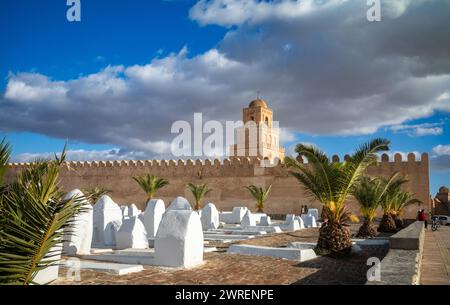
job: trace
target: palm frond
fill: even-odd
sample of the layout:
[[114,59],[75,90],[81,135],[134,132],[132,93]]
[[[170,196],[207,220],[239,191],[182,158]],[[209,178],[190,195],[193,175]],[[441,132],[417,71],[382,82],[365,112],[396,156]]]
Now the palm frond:
[[169,184],[169,180],[162,178],[158,178],[154,175],[146,174],[147,175],[133,177],[133,178],[139,185],[146,194],[147,196],[147,201],[153,198],[153,197],[158,190],[164,187]]
[[2,220],[0,224],[0,284],[32,284],[38,272],[58,263],[59,248],[63,241],[64,231],[69,231],[73,225],[73,217],[78,213],[84,212],[83,201],[77,198],[73,198],[63,201],[60,197],[61,192],[58,186],[60,164],[66,159],[63,153],[58,160],[44,162],[40,161],[33,164],[28,168],[22,170],[15,182],[8,186],[7,193],[2,196]]
[[6,141],[6,138],[2,138],[4,139],[0,142],[0,186],[2,186],[4,177],[8,169],[8,165],[10,157],[12,150],[10,143]]
[[270,192],[272,187],[272,185],[270,185],[267,189],[261,188],[263,187],[258,187],[254,185],[244,187],[249,191],[256,201],[256,206],[258,210],[258,212],[263,212],[265,202],[267,201]]
[[187,186],[191,192],[196,202],[195,207],[194,205],[194,210],[199,210],[201,207],[201,203],[204,197],[212,191],[213,190],[207,186],[209,185],[205,184],[201,184],[197,185],[192,183],[188,183]]
[[390,141],[383,139],[375,139],[360,146],[352,156],[348,160],[341,163],[329,160],[325,153],[313,146],[301,144],[297,145],[296,151],[300,156],[304,157],[308,160],[308,164],[301,164],[292,158],[286,158],[285,162],[288,167],[294,169],[289,173],[293,176],[303,185],[307,192],[314,197],[324,205],[324,213],[327,220],[334,222],[343,223],[354,218],[351,214],[346,211],[345,202],[354,189],[362,177],[367,168],[377,162],[377,158],[376,153],[389,149]]

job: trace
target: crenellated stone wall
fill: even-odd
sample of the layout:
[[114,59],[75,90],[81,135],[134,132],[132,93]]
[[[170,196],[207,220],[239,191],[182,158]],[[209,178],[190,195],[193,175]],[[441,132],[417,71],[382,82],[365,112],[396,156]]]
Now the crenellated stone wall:
[[[149,173],[169,180],[170,184],[157,192],[157,197],[163,199],[167,206],[174,197],[182,195],[192,202],[192,197],[185,185],[190,182],[197,183],[207,183],[213,190],[205,200],[205,204],[212,201],[219,210],[227,211],[236,206],[247,206],[255,211],[255,203],[249,193],[244,187],[252,184],[266,187],[272,183],[272,190],[264,211],[269,214],[275,214],[300,213],[301,205],[306,205],[321,209],[321,205],[313,200],[305,191],[296,179],[291,176],[285,165],[280,162],[269,167],[260,167],[261,160],[256,158],[233,158],[220,161],[202,160],[136,161],[106,161],[84,162],[67,162],[61,172],[61,186],[67,191],[76,188],[101,187],[111,190],[113,199],[120,204],[129,204],[134,203],[143,209],[145,202],[145,194],[131,177]],[[373,166],[368,169],[368,174],[374,176],[388,176],[397,171],[409,177],[409,181],[404,188],[414,193],[416,197],[426,203],[425,207],[428,207],[429,196],[429,163],[427,154],[423,154],[420,160],[416,160],[414,154],[409,154],[407,160],[402,160],[401,154],[396,154],[393,160],[389,160],[388,155],[384,154],[377,166]],[[12,163],[6,177],[6,181],[11,181],[17,172],[28,164],[22,163]],[[405,217],[414,218],[417,212],[417,206],[411,206],[406,210]],[[354,212],[358,213],[358,205],[350,200],[349,207]],[[333,161],[338,162],[340,157],[333,156]]]

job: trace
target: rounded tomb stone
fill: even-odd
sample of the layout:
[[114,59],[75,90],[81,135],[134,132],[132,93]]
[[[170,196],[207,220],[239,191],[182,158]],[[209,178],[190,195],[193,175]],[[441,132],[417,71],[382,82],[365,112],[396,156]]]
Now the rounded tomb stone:
[[97,202],[94,206],[93,211],[93,228],[94,226],[93,243],[94,245],[113,246],[115,245],[115,235],[120,227],[122,223],[122,211],[120,207],[107,195],[103,195]]
[[65,230],[64,234],[63,253],[70,256],[79,255],[90,254],[91,244],[92,244],[93,226],[93,209],[85,197],[85,195],[78,189],[74,189],[65,195],[64,200],[74,198],[81,201],[83,205],[83,211],[74,216],[71,220],[73,222],[73,226],[69,229]]
[[189,268],[197,266],[203,262],[203,256],[204,246],[203,233],[201,221],[198,213],[188,210],[167,210],[162,218],[155,240],[155,259],[156,265],[163,266]]
[[125,220],[120,228],[117,233],[116,242],[116,249],[126,249],[130,248],[139,249],[144,249],[148,248],[148,244],[147,233],[144,225],[137,215],[129,218]]
[[252,214],[250,210],[247,210],[247,211],[243,218],[241,222],[241,226],[244,227],[252,226],[256,226],[256,221]]
[[202,226],[203,230],[216,229],[219,227],[219,213],[216,207],[213,203],[209,203],[204,206],[204,207],[201,214],[201,218]]
[[262,226],[270,226],[271,224],[271,220],[270,216],[265,216],[261,217],[259,225]]
[[147,238],[152,238],[156,236],[162,217],[165,211],[165,205],[163,200],[159,199],[151,199],[147,204],[144,214],[144,223],[147,233]]
[[192,208],[189,202],[186,198],[179,196],[180,197],[176,197],[171,203],[167,209],[167,211],[172,210],[188,210],[192,211]]

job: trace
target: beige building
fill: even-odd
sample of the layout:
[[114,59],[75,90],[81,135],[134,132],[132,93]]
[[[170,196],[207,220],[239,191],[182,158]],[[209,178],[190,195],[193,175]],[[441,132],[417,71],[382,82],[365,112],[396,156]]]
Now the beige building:
[[236,128],[236,143],[230,147],[230,156],[235,157],[256,157],[272,161],[276,158],[284,161],[285,153],[285,149],[279,146],[279,129],[278,122],[273,122],[273,111],[268,107],[267,102],[259,98],[250,103],[248,107],[243,109],[243,120],[244,126]]
[[439,190],[432,202],[433,205],[432,210],[433,210],[433,214],[440,215],[450,215],[450,195],[449,188],[442,186]]

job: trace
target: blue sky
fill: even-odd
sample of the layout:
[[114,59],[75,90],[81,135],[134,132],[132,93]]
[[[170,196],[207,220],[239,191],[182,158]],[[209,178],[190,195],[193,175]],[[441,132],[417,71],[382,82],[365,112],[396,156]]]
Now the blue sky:
[[[301,142],[314,143],[330,154],[345,155],[361,143],[375,137],[385,137],[391,139],[393,152],[429,152],[432,161],[431,192],[435,194],[440,185],[450,185],[450,159],[449,122],[450,100],[450,47],[446,30],[450,25],[446,1],[418,1],[414,4],[401,0],[384,6],[383,21],[376,25],[367,23],[364,5],[335,0],[325,1],[320,5],[311,0],[308,9],[303,9],[299,1],[283,6],[284,1],[266,2],[221,0],[205,1],[81,0],[81,22],[69,23],[66,18],[66,0],[31,1],[21,0],[1,0],[0,5],[0,109],[0,137],[6,136],[14,147],[14,159],[19,161],[60,150],[67,139],[74,158],[131,158],[167,156],[167,143],[171,141],[170,124],[177,119],[190,119],[195,111],[202,111],[208,119],[239,120],[243,109],[259,90],[269,104],[284,131],[283,144],[291,151],[294,144]],[[422,33],[419,37],[413,35],[419,27]],[[419,15],[426,10],[430,16]]]

